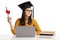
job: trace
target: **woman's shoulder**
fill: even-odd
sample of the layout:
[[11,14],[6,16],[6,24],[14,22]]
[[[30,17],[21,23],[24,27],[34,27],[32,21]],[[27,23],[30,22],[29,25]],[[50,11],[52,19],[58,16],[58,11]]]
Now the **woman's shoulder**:
[[35,25],[37,23],[36,19],[32,18],[32,21]]
[[20,18],[19,18],[15,21],[20,21],[22,19]]
[[36,19],[32,18],[32,21],[36,21]]

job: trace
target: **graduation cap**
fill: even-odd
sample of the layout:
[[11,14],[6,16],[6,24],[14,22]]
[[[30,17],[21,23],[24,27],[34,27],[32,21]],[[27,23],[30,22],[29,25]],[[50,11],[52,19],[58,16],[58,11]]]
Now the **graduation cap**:
[[20,7],[23,11],[27,8],[33,7],[33,14],[32,14],[34,18],[34,8],[31,2],[30,1],[26,1],[28,2],[25,2],[21,4],[18,5],[18,7]]

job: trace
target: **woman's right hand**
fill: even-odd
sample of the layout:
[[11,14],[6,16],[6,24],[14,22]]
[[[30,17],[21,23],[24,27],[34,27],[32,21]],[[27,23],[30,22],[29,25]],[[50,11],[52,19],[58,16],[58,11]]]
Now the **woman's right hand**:
[[11,21],[12,23],[11,19],[12,18],[8,16],[7,19],[7,20],[10,25],[11,29],[13,29],[12,25]]
[[11,22],[11,17],[7,17],[7,20],[10,24]]

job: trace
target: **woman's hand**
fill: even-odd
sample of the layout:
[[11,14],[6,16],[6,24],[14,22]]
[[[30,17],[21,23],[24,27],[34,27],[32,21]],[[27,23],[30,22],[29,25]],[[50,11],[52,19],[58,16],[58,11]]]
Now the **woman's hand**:
[[11,22],[11,17],[7,17],[7,20],[10,24]]
[[40,35],[41,32],[39,31],[35,31],[36,36],[37,35]]
[[11,18],[11,17],[8,16],[7,19],[8,23],[9,22],[11,29],[13,29]]

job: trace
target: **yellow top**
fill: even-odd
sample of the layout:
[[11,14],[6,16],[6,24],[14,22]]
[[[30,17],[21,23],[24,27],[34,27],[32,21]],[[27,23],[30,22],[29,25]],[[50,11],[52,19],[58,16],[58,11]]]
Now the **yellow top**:
[[[36,35],[40,34],[41,30],[37,22],[33,17],[32,20],[32,24],[30,25],[26,22],[28,22],[27,18],[25,21],[25,26],[35,26],[36,30]],[[20,18],[16,20],[15,24],[14,29],[11,29],[12,32],[15,36],[16,34],[16,27],[19,26],[20,26]]]

